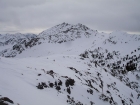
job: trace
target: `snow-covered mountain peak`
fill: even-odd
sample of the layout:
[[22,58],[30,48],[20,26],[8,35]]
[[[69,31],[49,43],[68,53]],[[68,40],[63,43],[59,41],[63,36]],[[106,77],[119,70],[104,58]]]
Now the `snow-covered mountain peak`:
[[77,31],[90,31],[88,30],[92,31],[94,30],[92,30],[84,25],[83,25],[79,23],[75,25],[70,24],[63,22],[65,23],[60,24],[55,26],[40,33],[39,35],[43,35],[50,34],[52,35],[60,33],[63,34],[61,33],[65,33],[65,34],[71,31],[74,31],[72,32]]
[[130,36],[127,32],[121,31],[116,30],[116,31],[111,32],[109,35],[113,37],[123,37],[121,38],[128,36]]
[[72,25],[73,24],[63,23],[58,25],[57,25],[40,33],[39,36],[44,39],[46,39],[51,43],[60,43],[70,41],[72,41],[78,38],[84,37],[88,38],[92,35],[98,34],[97,33],[97,31],[94,31],[84,25],[80,24]]
[[109,34],[110,38],[113,38],[113,40],[119,41],[123,42],[121,41],[125,42],[124,41],[127,43],[128,42],[139,41],[140,39],[140,35],[128,34],[127,32],[119,31],[113,31],[113,32]]

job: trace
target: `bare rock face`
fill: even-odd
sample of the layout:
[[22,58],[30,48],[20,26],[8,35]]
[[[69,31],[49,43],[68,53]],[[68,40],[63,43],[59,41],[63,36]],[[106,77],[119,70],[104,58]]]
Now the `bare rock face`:
[[10,105],[7,103],[14,104],[14,102],[10,99],[7,97],[1,97],[0,100],[0,105]]
[[72,79],[68,78],[65,83],[66,87],[73,86],[75,82],[74,79]]

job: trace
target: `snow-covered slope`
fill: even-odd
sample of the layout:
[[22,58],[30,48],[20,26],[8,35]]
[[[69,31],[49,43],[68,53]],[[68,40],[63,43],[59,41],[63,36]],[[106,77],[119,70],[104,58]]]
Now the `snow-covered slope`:
[[15,34],[4,34],[0,36],[0,56],[9,57],[13,57],[17,55],[19,53],[20,53],[26,49],[24,48],[28,48],[26,47],[31,46],[31,44],[33,41],[34,40],[38,39],[36,35],[34,34],[25,34],[17,33]]
[[[68,104],[73,105],[139,105],[140,103],[140,35],[131,35],[124,32],[119,31],[115,31],[110,34],[100,33],[89,28],[81,24],[74,25],[63,23],[42,32],[38,35],[29,39],[26,43],[16,43],[16,48],[15,45],[9,42],[7,53],[3,50],[7,49],[6,45],[0,48],[2,52],[1,53],[3,57],[0,57],[0,103],[16,104],[25,105],[58,105],[56,104],[64,105]],[[5,58],[4,56],[10,55],[12,54],[14,58]],[[25,50],[21,50],[22,47]]]

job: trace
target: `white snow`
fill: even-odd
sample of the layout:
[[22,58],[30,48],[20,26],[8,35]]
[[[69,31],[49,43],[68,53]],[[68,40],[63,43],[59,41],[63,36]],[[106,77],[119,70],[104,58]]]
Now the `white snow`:
[[[110,34],[99,33],[90,29],[86,31],[92,34],[87,39],[85,35],[85,30],[82,30],[83,26],[81,24],[73,25],[64,23],[54,27],[50,29],[46,30],[39,34],[41,38],[48,38],[48,35],[54,35],[58,36],[60,35],[64,36],[64,33],[60,33],[72,28],[79,28],[83,31],[80,31],[81,38],[74,38],[74,40],[61,43],[53,42],[58,38],[54,38],[49,44],[48,40],[41,40],[43,43],[30,48],[28,48],[20,54],[17,54],[15,58],[10,58],[0,57],[0,93],[3,97],[7,97],[14,101],[15,103],[19,103],[21,105],[64,105],[68,104],[67,101],[67,95],[74,98],[75,102],[79,102],[79,101],[85,105],[90,105],[90,101],[94,102],[95,105],[108,105],[111,103],[103,101],[99,98],[102,93],[107,96],[111,98],[111,96],[116,103],[117,101],[117,105],[123,105],[121,100],[125,100],[128,103],[132,105],[140,105],[140,98],[137,99],[138,92],[136,90],[132,89],[125,85],[125,83],[120,81],[117,77],[115,77],[110,74],[110,70],[105,67],[98,66],[96,67],[94,63],[91,63],[91,60],[95,60],[91,56],[82,60],[80,55],[86,51],[93,51],[96,49],[101,48],[100,51],[104,53],[106,49],[110,52],[115,51],[119,51],[120,55],[118,57],[114,55],[114,59],[109,61],[109,63],[113,63],[122,57],[126,56],[127,54],[132,55],[139,55],[140,51],[135,52],[134,50],[140,47],[140,36],[132,35],[123,32],[117,31]],[[59,79],[62,81],[61,92],[58,92],[55,87],[51,88],[44,88],[43,90],[37,89],[38,83],[45,82],[48,86],[49,82],[53,83]],[[71,94],[67,92],[65,84],[66,79],[61,76],[67,76],[75,80],[74,86],[70,86]],[[139,83],[138,85],[140,86],[140,81],[135,78],[135,74],[139,74],[140,76],[140,72],[128,72],[126,76],[131,81],[135,81]],[[5,49],[11,48],[12,46],[11,44],[3,46],[0,46],[0,52]],[[74,32],[68,30],[67,36],[73,38],[73,35],[78,35]],[[85,84],[87,84],[86,80],[93,80],[97,82],[91,82],[93,88]],[[77,70],[82,74],[82,76],[69,68],[69,67],[73,67]],[[51,70],[56,73],[53,77],[46,72]],[[93,95],[87,92],[88,88],[93,90]],[[101,86],[100,77],[103,82],[103,92]],[[0,36],[0,40],[4,42],[5,38],[2,39],[2,36]],[[113,87],[108,89],[107,85],[111,85]],[[110,91],[111,95],[106,92],[108,90]],[[133,103],[130,102],[130,97],[133,101]],[[98,93],[94,88],[98,89]],[[112,89],[114,88],[119,90],[119,91]],[[103,69],[106,68],[107,72]],[[137,66],[140,66],[139,62]],[[42,74],[39,77],[38,74]],[[100,74],[98,77],[98,72]],[[130,95],[133,94],[133,97]],[[110,41],[114,41],[113,43]],[[88,65],[91,64],[91,66]]]

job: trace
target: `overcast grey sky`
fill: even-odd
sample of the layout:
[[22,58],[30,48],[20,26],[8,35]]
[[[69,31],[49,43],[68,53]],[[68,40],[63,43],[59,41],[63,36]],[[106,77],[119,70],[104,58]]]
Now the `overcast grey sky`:
[[140,0],[0,0],[0,33],[13,33],[17,32],[26,33],[39,33],[44,30],[54,26],[63,22],[74,24],[80,23],[85,25],[91,28],[99,31],[108,32],[116,30],[126,31],[127,32],[136,33],[140,34]]

